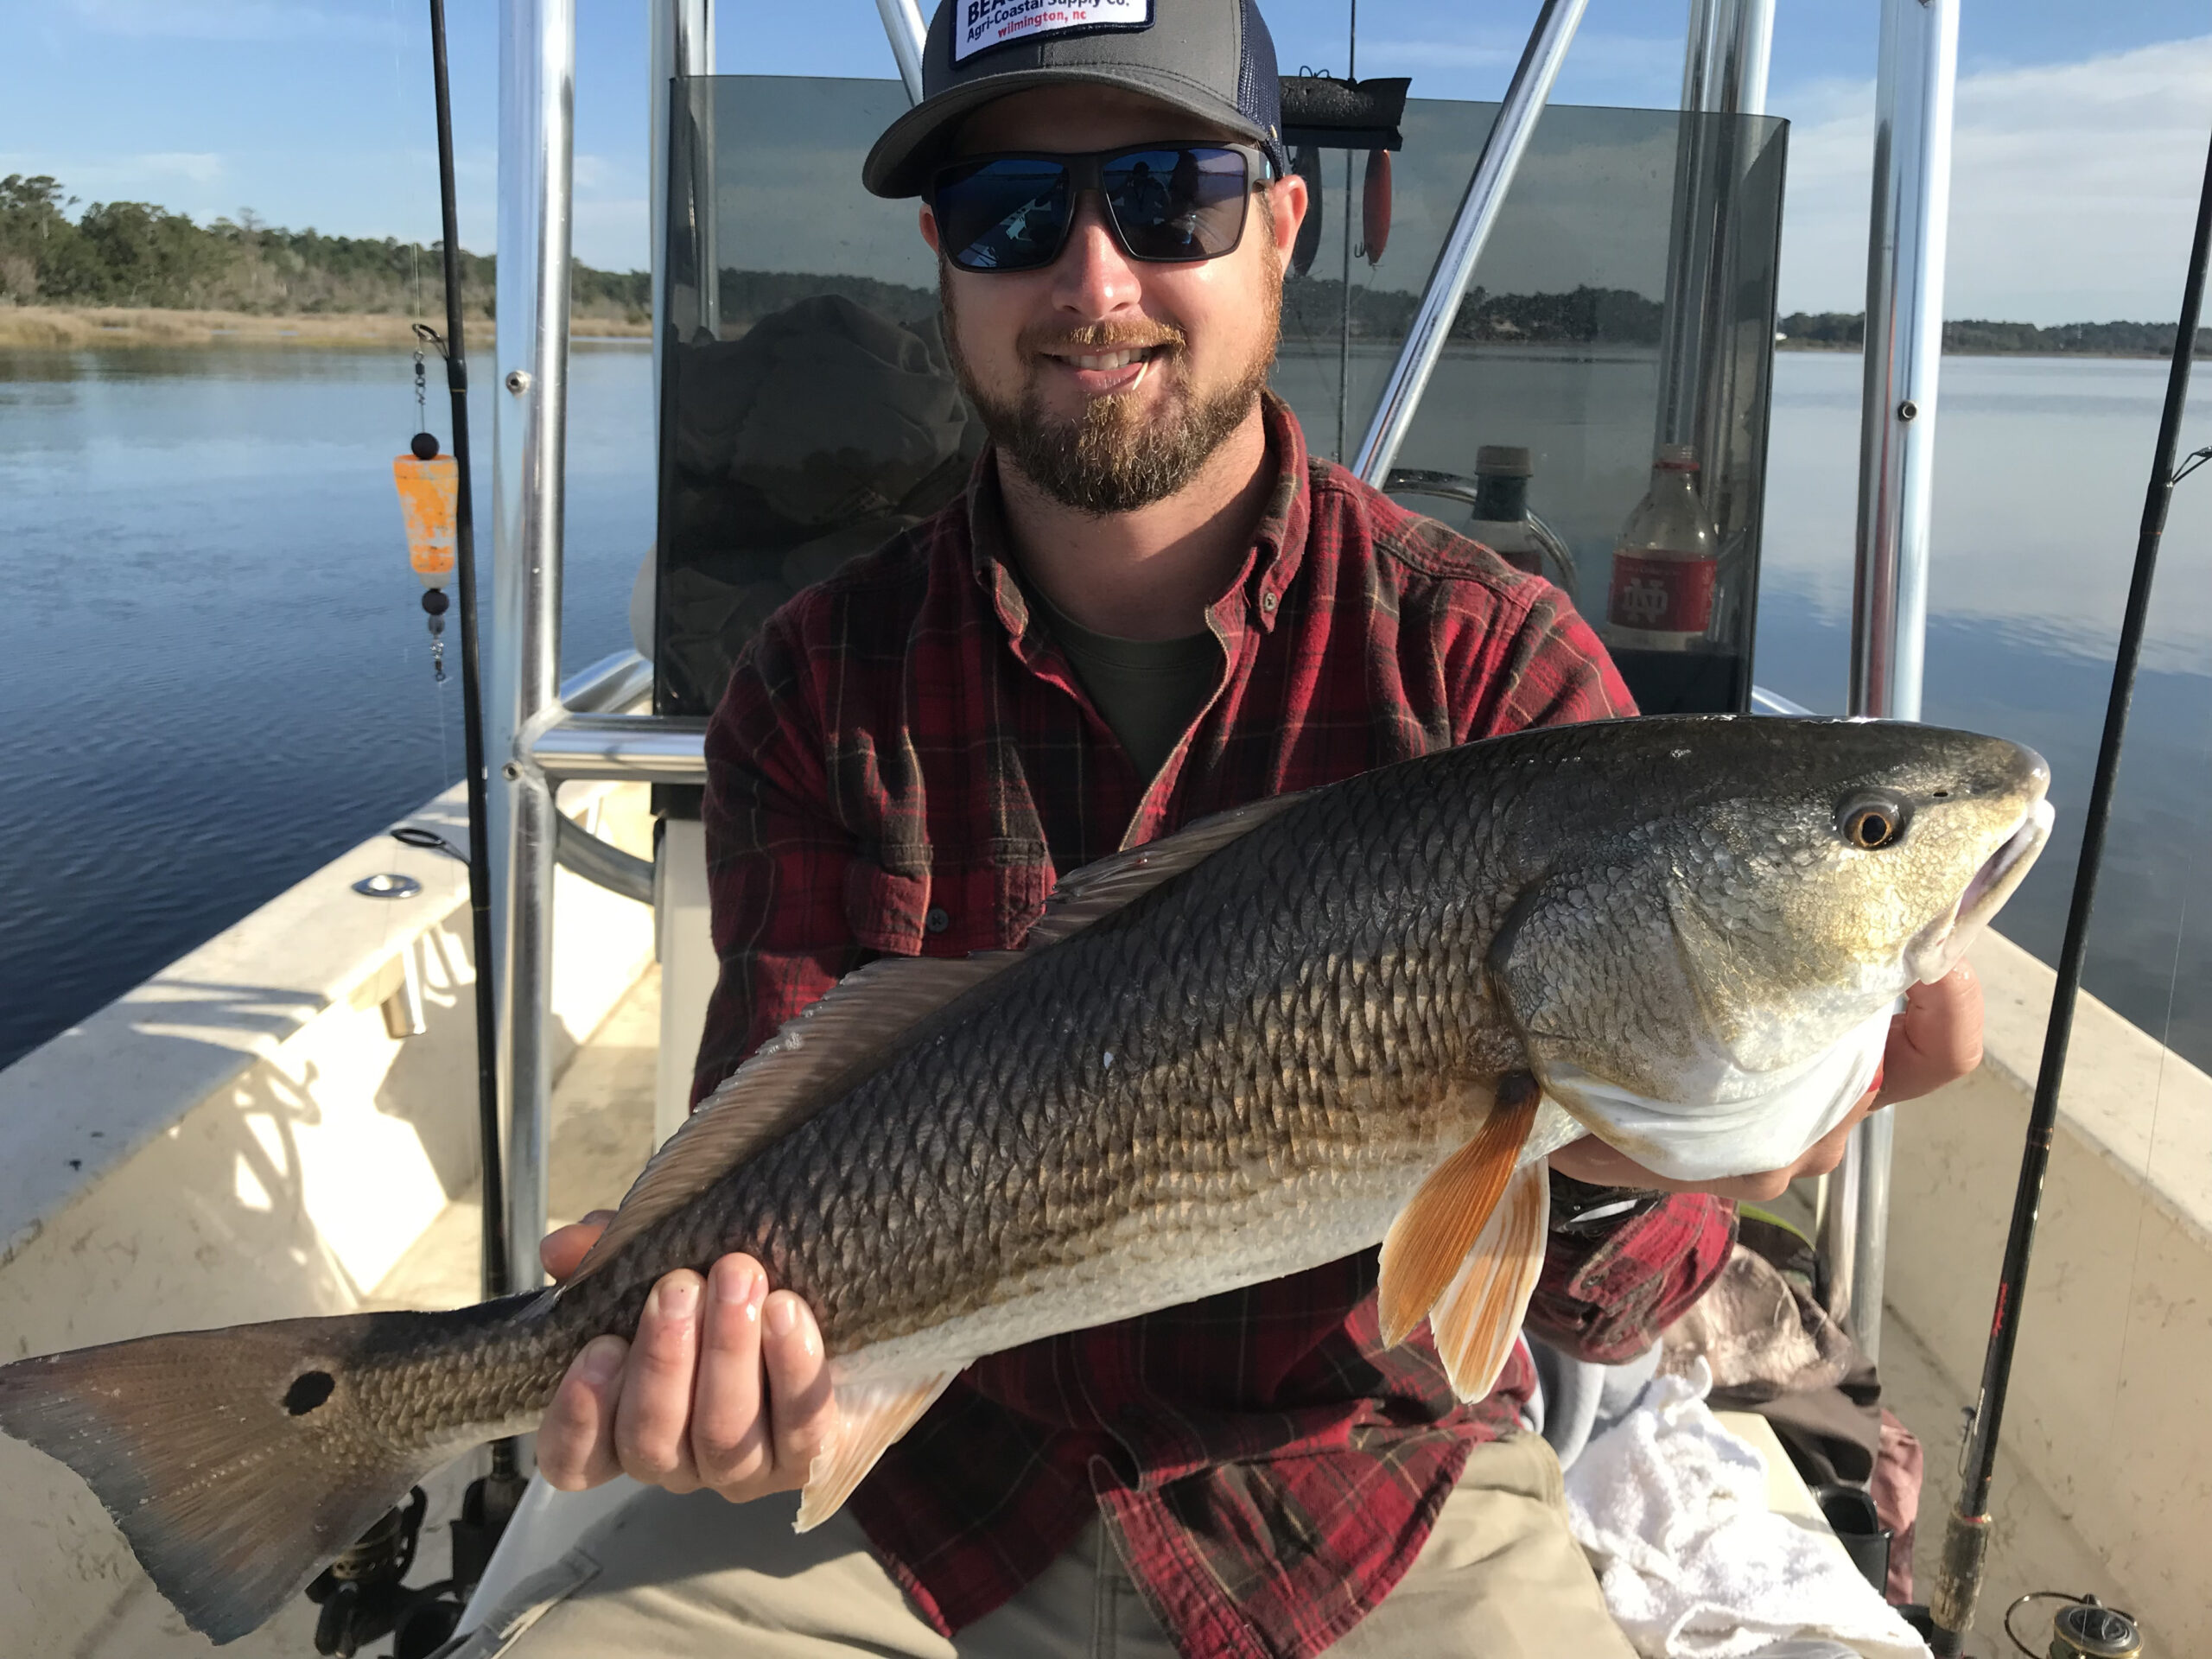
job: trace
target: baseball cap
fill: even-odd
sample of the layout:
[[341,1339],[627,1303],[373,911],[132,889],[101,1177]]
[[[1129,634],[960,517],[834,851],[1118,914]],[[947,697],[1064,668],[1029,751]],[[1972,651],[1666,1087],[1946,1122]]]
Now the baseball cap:
[[1281,175],[1289,170],[1281,137],[1280,90],[1273,40],[1253,0],[943,0],[931,24],[923,60],[924,98],[884,131],[863,163],[863,183],[873,194],[893,198],[920,195],[964,117],[985,103],[1032,87],[1074,83],[1118,87],[1149,97],[1258,144]]

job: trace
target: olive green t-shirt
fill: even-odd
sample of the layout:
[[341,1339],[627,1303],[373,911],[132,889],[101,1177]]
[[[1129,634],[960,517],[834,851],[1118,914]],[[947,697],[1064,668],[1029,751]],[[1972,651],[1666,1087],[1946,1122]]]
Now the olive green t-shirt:
[[1211,632],[1169,640],[1135,640],[1093,632],[1065,615],[1031,582],[1023,583],[1027,594],[1065,653],[1079,683],[1146,779],[1154,777],[1217,685],[1224,660],[1219,643]]

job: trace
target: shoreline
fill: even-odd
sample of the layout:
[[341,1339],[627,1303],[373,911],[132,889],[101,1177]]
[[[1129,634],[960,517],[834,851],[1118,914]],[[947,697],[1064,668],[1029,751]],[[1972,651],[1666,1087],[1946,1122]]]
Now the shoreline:
[[[215,310],[177,310],[157,308],[99,308],[0,306],[0,351],[79,350],[90,347],[229,346],[343,347],[412,345],[412,317],[396,314],[317,314],[264,315]],[[619,316],[575,316],[571,321],[571,337],[649,340],[651,324]],[[492,318],[476,311],[467,318],[474,340],[489,342]],[[445,318],[442,309],[428,321],[442,332]]]
[[[0,352],[77,350],[112,347],[252,346],[378,347],[413,344],[412,317],[390,313],[315,313],[266,314],[146,307],[0,306]],[[571,340],[650,340],[651,321],[615,315],[572,315]],[[2015,357],[2026,359],[2166,361],[2164,354],[2147,352],[2014,351],[1970,347],[1945,349],[1944,357]],[[1860,346],[1786,338],[1775,343],[1777,353],[1861,356]],[[480,310],[467,317],[474,340],[488,341],[493,320]],[[1477,349],[1533,342],[1452,340],[1448,345]],[[442,329],[443,311],[426,320]]]
[[[2168,353],[2147,352],[2065,350],[2008,350],[1987,347],[1945,346],[1942,357],[2015,358],[2050,360],[2080,359],[2169,362]],[[1816,354],[1863,356],[1863,347],[1857,345],[1839,345],[1811,340],[1784,340],[1776,342],[1777,353],[1793,353]]]

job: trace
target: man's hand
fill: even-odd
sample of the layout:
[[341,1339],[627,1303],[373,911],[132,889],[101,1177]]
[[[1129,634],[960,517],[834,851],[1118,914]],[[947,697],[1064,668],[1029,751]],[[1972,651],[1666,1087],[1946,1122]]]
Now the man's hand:
[[[679,1494],[708,1486],[734,1502],[802,1487],[815,1457],[836,1435],[837,1415],[819,1331],[807,1306],[790,1291],[768,1292],[763,1268],[750,1256],[731,1254],[715,1262],[706,1278],[687,1269],[667,1274],[652,1290],[632,1341],[610,1335],[595,1338],[578,1353],[544,1414],[536,1446],[539,1466],[550,1485],[581,1491],[623,1474]],[[596,1211],[582,1221],[555,1230],[540,1245],[544,1267],[557,1281],[572,1274],[613,1216]]]
[[1839,1124],[1788,1168],[1704,1183],[1682,1182],[1657,1174],[1591,1135],[1552,1154],[1550,1166],[1565,1175],[1595,1185],[1708,1192],[1720,1197],[1763,1202],[1779,1197],[1795,1178],[1829,1173],[1840,1164],[1851,1132],[1870,1112],[1896,1102],[1919,1097],[1972,1072],[1982,1057],[1983,1006],[1980,982],[1963,963],[1938,982],[1914,985],[1907,993],[1905,1010],[1892,1019],[1879,1082]]

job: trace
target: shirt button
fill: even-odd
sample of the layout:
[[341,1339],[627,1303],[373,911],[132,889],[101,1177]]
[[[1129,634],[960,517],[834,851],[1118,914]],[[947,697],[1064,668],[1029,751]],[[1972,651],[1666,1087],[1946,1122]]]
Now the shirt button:
[[951,920],[947,910],[940,906],[931,906],[927,912],[925,917],[925,930],[931,934],[941,934],[949,929]]
[[1262,594],[1260,601],[1261,609],[1265,613],[1271,613],[1277,608],[1277,596],[1274,591],[1268,591]]

